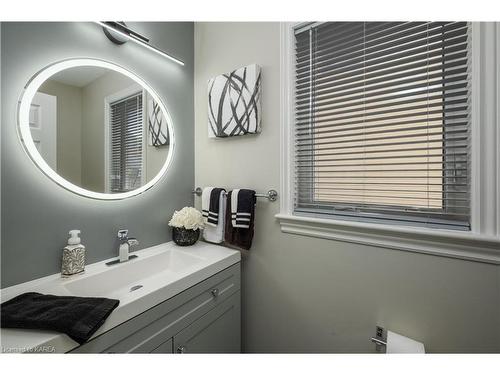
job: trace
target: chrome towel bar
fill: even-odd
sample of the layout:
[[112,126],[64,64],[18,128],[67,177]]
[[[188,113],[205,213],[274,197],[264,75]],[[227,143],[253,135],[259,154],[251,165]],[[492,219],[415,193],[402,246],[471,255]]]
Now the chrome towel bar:
[[[255,193],[256,197],[263,198],[265,198],[272,202],[276,201],[278,196],[278,192],[276,190],[272,189],[265,193]],[[198,196],[201,196],[202,194],[202,188],[198,187],[196,189],[192,191],[192,193]]]

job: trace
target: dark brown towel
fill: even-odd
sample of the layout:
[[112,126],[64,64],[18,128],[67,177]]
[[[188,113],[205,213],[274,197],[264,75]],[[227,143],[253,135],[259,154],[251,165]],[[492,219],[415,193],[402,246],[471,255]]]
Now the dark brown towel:
[[86,342],[104,322],[111,313],[119,304],[119,300],[103,298],[46,295],[32,292],[22,294],[8,301],[1,304],[1,328],[39,329],[52,330],[64,333],[80,344]]
[[255,194],[254,197],[254,201],[251,207],[251,212],[250,223],[249,228],[236,228],[232,226],[231,201],[231,190],[227,195],[226,213],[225,228],[225,240],[226,244],[231,245],[247,250],[251,248],[254,232],[255,204]]

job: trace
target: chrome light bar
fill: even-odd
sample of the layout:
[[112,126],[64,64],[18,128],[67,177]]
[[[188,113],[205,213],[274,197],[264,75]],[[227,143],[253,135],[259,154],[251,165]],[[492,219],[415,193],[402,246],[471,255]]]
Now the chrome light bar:
[[149,44],[149,39],[134,31],[127,27],[122,25],[115,22],[111,22],[95,21],[95,23],[107,29],[124,37],[129,40],[163,56],[180,65],[185,66],[184,62]]

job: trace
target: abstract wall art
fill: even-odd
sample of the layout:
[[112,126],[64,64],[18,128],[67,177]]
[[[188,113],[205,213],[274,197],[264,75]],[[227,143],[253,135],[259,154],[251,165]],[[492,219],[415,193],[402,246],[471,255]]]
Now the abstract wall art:
[[261,70],[259,66],[255,64],[240,68],[229,73],[223,74],[213,78],[208,81],[208,130],[210,138],[221,138],[260,133],[261,129]]
[[147,119],[148,123],[148,144],[155,147],[166,146],[170,145],[170,137],[168,127],[167,120],[163,114],[159,105],[148,95]]

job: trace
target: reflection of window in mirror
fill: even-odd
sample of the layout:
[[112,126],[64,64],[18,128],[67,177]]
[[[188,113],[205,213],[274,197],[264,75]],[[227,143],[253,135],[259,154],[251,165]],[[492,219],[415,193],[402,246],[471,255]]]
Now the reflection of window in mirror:
[[[101,194],[107,199],[106,194],[126,194],[139,190],[158,177],[165,165],[171,150],[170,118],[158,99],[145,83],[135,80],[131,72],[119,72],[120,68],[101,61],[91,61],[60,70],[53,74],[43,78],[43,82],[36,86],[36,91],[28,104],[23,102],[23,123],[19,125],[21,132],[28,130],[31,150],[35,158],[40,155],[45,165],[65,181],[89,192]],[[59,64],[65,65],[70,63],[66,61]]]
[[105,191],[109,193],[118,193],[130,191],[138,188],[145,183],[144,163],[145,159],[145,142],[144,99],[145,93],[140,86],[133,86],[120,92],[107,96],[105,100],[106,114],[106,126],[107,140],[105,144],[106,165],[105,170]]

